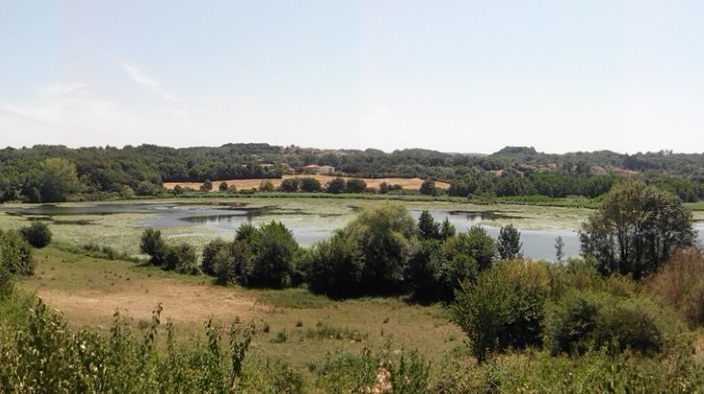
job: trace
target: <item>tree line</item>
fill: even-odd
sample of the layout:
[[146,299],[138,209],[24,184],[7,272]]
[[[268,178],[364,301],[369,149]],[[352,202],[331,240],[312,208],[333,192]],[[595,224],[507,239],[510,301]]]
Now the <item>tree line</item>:
[[173,148],[153,145],[114,147],[90,147],[73,149],[62,146],[39,145],[29,148],[6,148],[0,150],[0,201],[52,202],[65,200],[70,197],[82,199],[105,199],[155,195],[164,192],[162,185],[166,182],[201,182],[234,179],[255,179],[278,178],[292,171],[300,175],[304,166],[312,164],[333,166],[338,174],[359,178],[412,177],[453,183],[449,194],[455,196],[481,195],[512,196],[542,195],[553,198],[574,195],[593,197],[601,195],[627,170],[636,171],[642,179],[670,190],[686,201],[704,200],[704,155],[662,152],[627,155],[607,151],[569,153],[562,155],[540,153],[528,147],[507,147],[491,155],[473,155],[418,149],[399,150],[388,153],[378,150],[322,150],[290,146],[284,147],[265,144],[228,144],[220,147]]

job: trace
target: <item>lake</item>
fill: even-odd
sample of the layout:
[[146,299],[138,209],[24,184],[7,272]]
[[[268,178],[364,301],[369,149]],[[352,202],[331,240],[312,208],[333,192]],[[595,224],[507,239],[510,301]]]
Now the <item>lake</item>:
[[[71,217],[73,225],[81,221],[75,217],[94,215],[144,214],[144,218],[137,221],[136,226],[146,228],[192,227],[195,234],[201,228],[215,230],[216,235],[228,239],[233,237],[237,228],[244,223],[260,224],[272,220],[280,221],[290,229],[299,244],[308,246],[330,237],[334,230],[342,227],[353,218],[354,207],[350,207],[350,213],[345,215],[337,214],[322,215],[297,209],[283,209],[276,206],[250,207],[239,205],[195,205],[191,203],[152,203],[69,205],[0,206],[0,210],[12,215],[21,215],[36,220],[46,220],[61,224],[64,217]],[[579,241],[577,233],[573,229],[551,228],[538,230],[530,229],[521,229],[517,223],[516,226],[521,233],[524,255],[534,259],[543,259],[551,261],[555,259],[555,241],[558,236],[563,238],[565,256],[579,255]],[[510,213],[494,211],[429,210],[435,221],[441,222],[446,218],[456,227],[457,231],[465,231],[474,224],[481,224],[493,238],[498,238],[499,227],[484,224],[499,219],[505,222],[511,222],[512,217]],[[410,213],[416,220],[420,216],[421,210],[411,208]],[[696,223],[695,227],[700,233],[700,241],[704,228],[703,223]],[[519,217],[514,217],[519,224]]]

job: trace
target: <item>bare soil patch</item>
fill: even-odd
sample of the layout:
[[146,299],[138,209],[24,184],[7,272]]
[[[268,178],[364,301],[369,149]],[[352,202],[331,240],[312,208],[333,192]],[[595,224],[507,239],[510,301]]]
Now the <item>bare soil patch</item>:
[[98,289],[77,288],[72,290],[51,288],[38,288],[35,293],[53,307],[65,314],[71,322],[82,324],[110,324],[116,311],[135,320],[149,320],[153,311],[160,302],[164,307],[162,318],[180,323],[202,323],[210,318],[216,321],[231,321],[238,317],[248,320],[264,307],[257,304],[255,299],[238,295],[231,289],[221,288],[205,284],[201,285],[166,279],[152,279],[133,286],[125,286],[109,291]]

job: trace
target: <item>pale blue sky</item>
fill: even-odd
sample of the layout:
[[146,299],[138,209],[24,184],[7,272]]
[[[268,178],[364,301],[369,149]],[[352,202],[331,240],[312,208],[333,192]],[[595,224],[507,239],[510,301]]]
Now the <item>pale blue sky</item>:
[[169,146],[217,146],[231,142],[258,142],[326,148],[379,148],[387,151],[416,147],[445,151],[490,153],[508,145],[527,145],[546,152],[609,150],[630,153],[671,149],[677,152],[704,152],[704,1],[409,1],[266,1],[150,1],[68,1],[0,0],[0,147],[60,144],[76,147],[151,143]]

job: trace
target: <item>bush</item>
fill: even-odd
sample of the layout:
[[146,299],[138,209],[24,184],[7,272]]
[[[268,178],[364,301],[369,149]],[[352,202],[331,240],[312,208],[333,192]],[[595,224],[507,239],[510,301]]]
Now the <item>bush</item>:
[[587,351],[595,348],[595,334],[598,321],[598,314],[603,306],[603,300],[596,294],[591,292],[575,291],[566,295],[549,311],[545,329],[545,342],[551,354],[556,355],[560,353],[577,354],[583,354]]
[[0,230],[0,264],[10,273],[18,275],[33,275],[36,265],[32,255],[32,251],[31,247],[18,231],[14,230],[4,231]]
[[626,351],[636,352],[642,355],[653,355],[680,345],[682,329],[673,314],[667,307],[658,304],[648,297],[631,294],[631,297],[620,297],[604,292],[582,291],[572,291],[552,307],[548,315],[545,333],[545,340],[551,353],[583,354],[589,351],[605,350],[610,354],[616,354]]
[[143,233],[141,237],[140,251],[150,256],[150,264],[158,266],[162,266],[164,264],[167,251],[167,245],[161,237],[161,231],[150,228],[148,228]]
[[174,271],[181,274],[196,275],[200,273],[198,266],[197,256],[194,248],[190,245],[186,243],[182,243],[177,245],[168,247],[162,267],[162,269],[169,271]]
[[228,243],[226,247],[219,250],[214,257],[212,266],[217,283],[224,285],[228,285],[235,284],[243,286],[247,286],[248,273],[251,269],[253,258],[253,253],[249,245],[244,240],[234,240],[232,243]]
[[647,280],[646,289],[651,294],[657,295],[668,301],[691,326],[699,326],[704,325],[704,257],[696,247],[676,254],[664,264],[661,270]]
[[322,187],[321,183],[318,179],[310,177],[305,177],[300,179],[300,190],[304,192],[318,192],[322,191]]
[[216,257],[220,252],[228,246],[227,242],[220,238],[218,238],[206,244],[203,250],[201,260],[201,268],[204,273],[211,276],[215,276],[216,274],[214,266]]
[[364,267],[361,252],[355,243],[349,238],[338,232],[329,240],[322,241],[314,245],[304,264],[306,281],[311,292],[318,294],[324,294],[333,298],[344,298],[360,296],[364,291],[363,281]]
[[281,223],[272,221],[271,223],[263,225],[251,237],[250,244],[254,256],[251,269],[247,274],[247,281],[248,285],[256,287],[281,288],[291,286],[291,277],[294,271],[293,262],[298,245],[293,237],[292,232]]
[[470,349],[480,363],[485,362],[490,354],[508,349],[521,349],[531,346],[540,346],[542,342],[542,328],[545,305],[551,292],[548,268],[542,264],[523,260],[516,260],[502,263],[479,274],[474,284],[466,279],[455,293],[455,301],[451,306],[452,318],[468,336]]
[[412,253],[416,230],[416,222],[403,205],[385,203],[373,208],[363,209],[354,220],[342,230],[342,236],[349,237],[357,246],[363,257],[364,266],[363,273],[364,294],[370,295],[389,294],[397,293],[403,289],[405,269]]
[[344,178],[339,177],[335,177],[326,184],[326,192],[328,193],[337,194],[341,193],[345,191],[346,183],[344,179]]
[[35,221],[29,226],[24,227],[19,230],[23,238],[31,245],[36,248],[42,248],[49,244],[52,237],[52,233],[46,223],[40,222]]
[[2,264],[0,264],[0,300],[1,300],[7,297],[12,293],[14,289],[14,285],[12,279],[12,275],[6,267]]
[[361,193],[365,191],[367,187],[367,186],[366,182],[362,179],[356,178],[351,178],[346,181],[345,187],[345,191],[348,193]]
[[491,353],[502,350],[499,343],[499,338],[503,329],[512,319],[512,313],[511,306],[514,301],[510,280],[505,270],[493,269],[482,273],[474,284],[466,280],[462,283],[460,288],[455,294],[455,302],[451,307],[452,319],[465,333],[468,337],[468,342],[471,351],[479,363],[485,362]]
[[[222,346],[217,329],[211,322],[206,323],[206,340],[184,345],[176,343],[174,325],[167,324],[164,347],[159,346],[162,341],[156,339],[160,331],[160,305],[156,309],[143,337],[134,335],[129,322],[117,313],[107,336],[87,329],[74,331],[59,314],[52,313],[46,305],[39,301],[29,308],[28,315],[11,335],[4,330],[0,331],[0,387],[3,393],[157,393],[233,392],[246,387],[246,392],[294,392],[297,387],[300,391],[300,378],[296,379],[287,368],[274,369],[258,368],[254,371],[242,367],[253,333],[252,325],[233,324],[230,330],[229,346]],[[259,384],[255,379],[259,377],[268,383]],[[284,391],[293,386],[294,391]],[[269,382],[276,382],[272,389]]]

